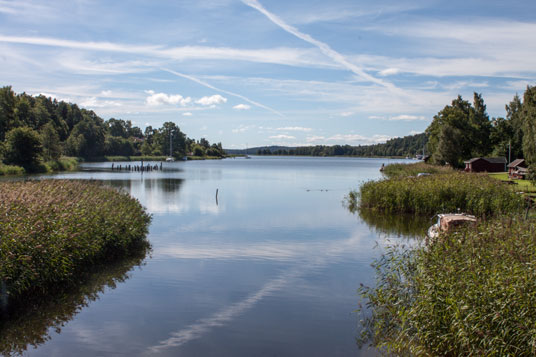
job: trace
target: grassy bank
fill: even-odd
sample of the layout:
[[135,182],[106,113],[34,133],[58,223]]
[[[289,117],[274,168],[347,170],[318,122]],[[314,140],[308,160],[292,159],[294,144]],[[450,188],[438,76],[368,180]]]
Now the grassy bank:
[[393,213],[410,213],[431,215],[443,212],[455,212],[459,210],[479,216],[521,211],[525,205],[524,198],[516,193],[510,185],[498,183],[495,179],[491,178],[486,174],[471,174],[460,172],[453,172],[446,174],[434,174],[429,176],[415,177],[405,177],[401,176],[377,181],[370,181],[363,184],[357,192],[352,192],[348,197],[349,205],[359,206],[363,208]]
[[138,202],[125,193],[90,182],[57,180],[50,181],[8,182],[0,183],[0,264],[0,278],[6,285],[10,298],[17,299],[29,293],[45,293],[56,284],[76,281],[78,274],[92,264],[126,254],[134,246],[143,243],[150,219]]
[[362,287],[359,291],[371,313],[362,320],[364,329],[361,342],[373,344],[389,354],[400,355],[431,356],[441,355],[458,356],[527,356],[536,354],[536,233],[536,223],[534,219],[525,220],[520,217],[505,217],[481,223],[474,230],[449,234],[427,246],[415,247],[411,249],[391,248],[376,262],[377,280],[375,287]]

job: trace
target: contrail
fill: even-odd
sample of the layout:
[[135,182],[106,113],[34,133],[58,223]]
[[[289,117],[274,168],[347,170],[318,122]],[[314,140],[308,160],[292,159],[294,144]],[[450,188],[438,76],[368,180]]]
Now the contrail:
[[276,110],[260,103],[254,101],[242,95],[232,92],[218,88],[212,85],[192,76],[181,73],[165,68],[161,68],[161,70],[168,72],[175,75],[183,78],[188,79],[208,88],[239,98],[249,103],[272,112],[280,116],[284,117],[284,115]]
[[351,63],[341,54],[334,50],[327,44],[315,39],[309,35],[299,31],[298,29],[284,22],[281,18],[265,9],[257,0],[242,0],[243,3],[257,10],[266,16],[272,22],[287,32],[319,48],[322,53],[360,77],[369,81],[385,87],[394,92],[400,92],[400,89],[391,83],[382,80],[370,75],[357,66]]

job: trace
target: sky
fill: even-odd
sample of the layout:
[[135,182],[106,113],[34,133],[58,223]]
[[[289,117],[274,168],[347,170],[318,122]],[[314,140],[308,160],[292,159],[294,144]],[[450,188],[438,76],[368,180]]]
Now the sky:
[[504,107],[516,93],[522,95],[527,85],[536,85],[536,1],[454,0],[445,1],[427,0],[333,0],[329,1],[307,0],[280,1],[272,0],[204,0],[195,1],[165,0],[96,1],[88,0],[0,0],[0,86],[10,85],[16,93],[40,94],[74,103],[94,111],[104,119],[115,118],[129,120],[144,130],[146,126],[159,127],[166,121],[173,121],[191,138],[221,142],[226,149],[272,145],[298,146],[347,144],[362,145],[384,142],[389,139],[424,132],[435,114],[459,95],[472,102],[473,92],[482,93],[490,117],[506,116]]

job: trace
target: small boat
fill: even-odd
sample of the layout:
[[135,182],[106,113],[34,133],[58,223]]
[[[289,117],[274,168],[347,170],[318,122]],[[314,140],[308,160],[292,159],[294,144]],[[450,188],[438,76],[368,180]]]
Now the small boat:
[[172,157],[167,157],[165,161],[168,162],[173,162],[176,160]]
[[428,229],[428,234],[427,234],[429,238],[434,238],[438,237],[441,232],[447,232],[457,227],[471,225],[475,225],[477,220],[475,216],[462,213],[452,213],[450,214],[437,214],[438,219],[437,222]]

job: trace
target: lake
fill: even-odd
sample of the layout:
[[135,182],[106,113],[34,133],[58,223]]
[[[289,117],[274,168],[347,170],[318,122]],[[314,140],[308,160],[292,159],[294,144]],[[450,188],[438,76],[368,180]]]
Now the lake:
[[359,333],[359,317],[355,312],[359,299],[356,291],[360,283],[371,284],[375,278],[370,263],[380,255],[385,242],[409,239],[415,232],[406,218],[391,220],[373,215],[359,215],[349,212],[343,205],[345,195],[364,181],[379,178],[381,164],[393,163],[397,160],[350,158],[253,157],[248,160],[241,158],[212,161],[196,161],[164,163],[164,171],[140,172],[110,171],[111,163],[83,163],[80,171],[40,177],[98,180],[125,190],[138,199],[153,217],[148,237],[153,249],[145,255],[112,264],[97,271],[74,291],[42,302],[12,321],[1,332],[3,352],[27,346],[26,356],[373,356],[377,354],[373,349],[358,349],[355,340]]

